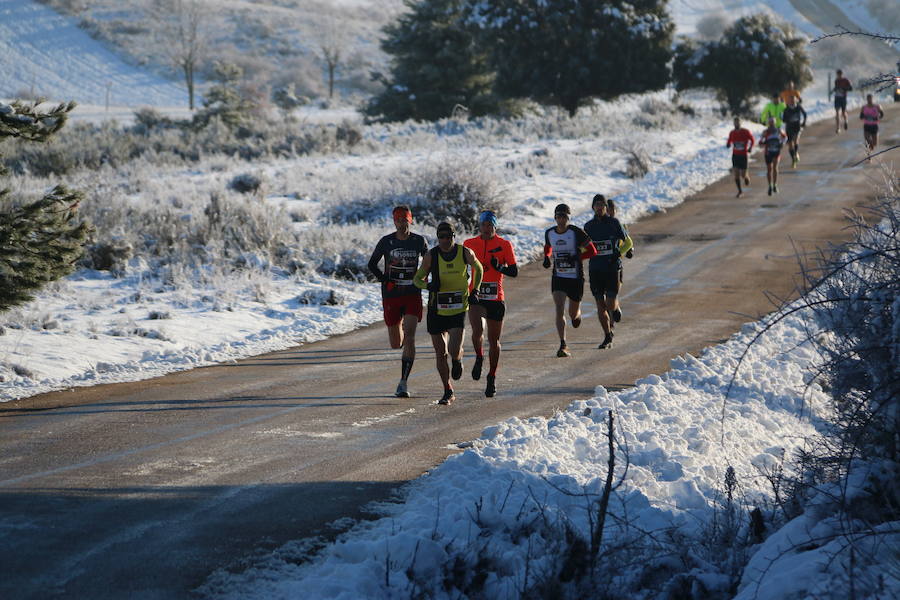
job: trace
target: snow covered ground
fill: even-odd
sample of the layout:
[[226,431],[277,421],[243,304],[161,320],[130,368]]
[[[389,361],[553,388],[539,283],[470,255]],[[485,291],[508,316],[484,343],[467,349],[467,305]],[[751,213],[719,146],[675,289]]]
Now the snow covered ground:
[[[818,356],[808,343],[808,315],[801,312],[777,325],[750,348],[726,397],[733,371],[760,324],[748,324],[726,343],[706,349],[700,357],[675,357],[667,374],[646,377],[629,390],[611,393],[599,386],[593,399],[577,400],[551,418],[512,419],[486,429],[470,447],[406,487],[403,502],[376,507],[382,518],[358,524],[310,559],[311,539],[290,543],[241,573],[216,572],[199,591],[210,598],[456,598],[461,597],[518,598],[532,585],[532,597],[541,597],[541,578],[556,582],[566,556],[578,550],[566,545],[568,531],[590,540],[589,503],[600,497],[608,464],[607,414],[615,414],[616,476],[624,482],[612,495],[604,540],[619,556],[604,566],[611,574],[591,583],[591,597],[646,598],[666,587],[668,577],[685,576],[692,598],[731,597],[730,586],[738,581],[743,564],[728,564],[728,519],[734,519],[734,539],[748,535],[747,513],[754,507],[773,507],[772,478],[827,414],[830,399],[808,375]],[[840,598],[852,567],[858,598],[888,598],[900,595],[900,578],[865,559],[849,567],[845,540],[835,535],[842,525],[828,514],[829,493],[823,492],[810,511],[796,518],[762,544],[751,545],[736,597],[743,599]],[[859,535],[859,550],[878,556],[877,542],[896,548],[900,537],[896,532],[878,541]],[[729,509],[726,470],[734,468],[733,509]],[[861,480],[849,486],[852,495],[862,489]]]

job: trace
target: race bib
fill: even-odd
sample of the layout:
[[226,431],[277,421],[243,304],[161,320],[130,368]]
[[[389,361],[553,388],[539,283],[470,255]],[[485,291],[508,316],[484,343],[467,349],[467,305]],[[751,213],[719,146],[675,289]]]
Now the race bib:
[[575,259],[569,256],[559,256],[555,261],[555,269],[558,275],[577,275],[577,264]]
[[612,244],[611,240],[604,240],[598,241],[596,240],[593,242],[597,250],[597,256],[608,256],[613,254]]
[[479,293],[479,299],[486,300],[497,300],[499,295],[499,286],[497,282],[482,282],[479,288],[478,295]]
[[834,92],[835,96],[841,98],[846,97],[847,92],[843,89],[839,88],[834,90],[836,91]]
[[738,150],[743,151],[746,147],[746,143],[744,142],[734,142],[734,150]]
[[453,292],[439,292],[437,296],[437,310],[447,310],[460,309],[464,308],[463,299],[463,292],[459,291]]
[[390,280],[396,285],[413,285],[413,277],[414,273],[411,271],[401,270],[396,268],[392,268],[390,274]]

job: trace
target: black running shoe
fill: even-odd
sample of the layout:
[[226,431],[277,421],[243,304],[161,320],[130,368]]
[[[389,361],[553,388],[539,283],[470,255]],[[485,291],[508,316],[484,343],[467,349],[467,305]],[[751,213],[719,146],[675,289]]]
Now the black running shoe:
[[476,355],[471,374],[473,380],[479,380],[481,376],[484,357]]
[[462,377],[463,367],[462,362],[457,360],[452,360],[451,376],[454,380],[458,380]]
[[622,317],[622,312],[620,308],[617,308],[611,312],[612,318],[614,322],[620,322]]
[[606,335],[602,343],[598,345],[598,349],[606,349],[611,347],[614,335],[611,331],[610,333]]
[[561,344],[559,350],[558,348],[557,357],[563,358],[561,357],[570,357],[571,355],[565,344]]
[[579,328],[582,321],[582,318],[580,312],[579,315],[576,317],[572,319],[572,324],[573,328]]
[[486,382],[487,382],[485,390],[485,397],[493,397],[496,393],[495,376],[490,374],[486,376]]
[[442,397],[438,402],[438,404],[443,405],[448,405],[455,401],[455,395],[453,389],[446,389]]

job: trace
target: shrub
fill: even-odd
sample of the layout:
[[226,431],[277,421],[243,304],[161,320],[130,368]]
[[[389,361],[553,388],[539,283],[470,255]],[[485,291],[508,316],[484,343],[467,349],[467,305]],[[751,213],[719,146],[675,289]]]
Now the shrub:
[[236,175],[230,182],[229,182],[228,188],[243,194],[256,194],[260,189],[262,185],[262,179],[258,176],[247,173]]

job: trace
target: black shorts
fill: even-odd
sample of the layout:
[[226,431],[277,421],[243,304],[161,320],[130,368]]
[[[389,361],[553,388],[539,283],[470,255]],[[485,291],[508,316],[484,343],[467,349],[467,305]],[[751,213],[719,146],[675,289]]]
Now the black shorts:
[[747,154],[732,154],[732,164],[733,168],[741,170],[747,170],[748,166],[748,158]]
[[878,135],[878,124],[864,124],[863,128],[865,134],[874,135]]
[[470,302],[470,306],[479,306],[485,308],[485,318],[495,321],[502,322],[505,315],[505,302],[498,300],[480,300],[477,302]]
[[834,108],[837,110],[846,110],[847,102],[845,96],[841,97],[842,96],[834,96]]
[[452,329],[459,328],[463,328],[465,323],[465,312],[449,316],[438,314],[436,310],[429,309],[427,312],[426,323],[428,333],[433,335],[445,333]]
[[795,141],[798,139],[801,129],[800,123],[787,123],[785,130],[788,140],[789,141]]
[[582,301],[584,290],[584,281],[583,277],[575,278],[566,278],[551,276],[551,291],[554,292],[560,291],[565,293],[568,298],[573,301],[578,302]]
[[620,287],[620,274],[621,270],[613,271],[591,271],[589,274],[591,294],[597,299],[602,299],[606,298],[613,299],[618,295]]
[[780,155],[780,151],[778,152],[765,152],[765,164],[771,164],[779,159]]

